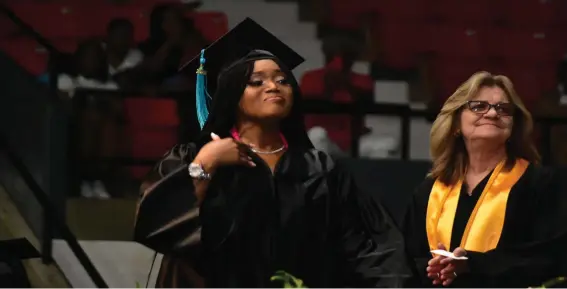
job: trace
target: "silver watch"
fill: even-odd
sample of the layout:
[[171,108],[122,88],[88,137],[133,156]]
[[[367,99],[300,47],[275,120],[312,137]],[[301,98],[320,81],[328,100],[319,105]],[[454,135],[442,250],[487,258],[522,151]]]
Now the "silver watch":
[[198,180],[209,180],[211,179],[211,175],[206,172],[201,164],[194,163],[190,163],[188,167],[188,171],[190,176],[191,177]]

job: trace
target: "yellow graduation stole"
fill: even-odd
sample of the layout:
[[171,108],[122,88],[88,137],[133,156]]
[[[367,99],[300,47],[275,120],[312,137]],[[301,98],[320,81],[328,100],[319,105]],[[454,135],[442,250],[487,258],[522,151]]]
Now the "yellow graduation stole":
[[[506,172],[502,171],[505,161],[500,162],[494,170],[487,183],[473,211],[470,216],[460,243],[460,247],[468,251],[485,252],[496,248],[502,233],[508,197],[513,186],[524,173],[530,163],[523,159],[517,159],[512,169]],[[445,244],[446,249],[450,249],[452,230],[462,184],[462,180],[451,186],[447,186],[437,179],[433,186],[429,197],[426,218],[426,229],[428,241],[431,250],[437,249],[439,243]]]

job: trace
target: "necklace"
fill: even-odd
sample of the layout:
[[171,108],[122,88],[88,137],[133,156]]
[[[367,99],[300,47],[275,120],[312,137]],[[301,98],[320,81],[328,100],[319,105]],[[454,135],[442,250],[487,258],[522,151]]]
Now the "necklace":
[[285,144],[280,147],[280,148],[270,151],[261,151],[254,148],[250,148],[251,151],[256,153],[259,154],[274,154],[279,152],[285,149]]

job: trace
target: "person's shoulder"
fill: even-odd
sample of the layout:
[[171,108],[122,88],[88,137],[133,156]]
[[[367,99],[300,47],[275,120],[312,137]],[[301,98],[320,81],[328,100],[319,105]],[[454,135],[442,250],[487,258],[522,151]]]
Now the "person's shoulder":
[[437,179],[430,176],[426,176],[422,182],[415,188],[414,195],[417,196],[422,196],[429,195]]

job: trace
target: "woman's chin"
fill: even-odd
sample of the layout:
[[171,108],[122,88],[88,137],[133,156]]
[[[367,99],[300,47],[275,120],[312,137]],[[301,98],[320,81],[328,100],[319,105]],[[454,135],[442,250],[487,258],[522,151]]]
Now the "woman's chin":
[[501,142],[504,143],[506,138],[504,134],[496,132],[483,132],[481,133],[477,133],[469,138],[471,140],[482,140],[497,143]]

